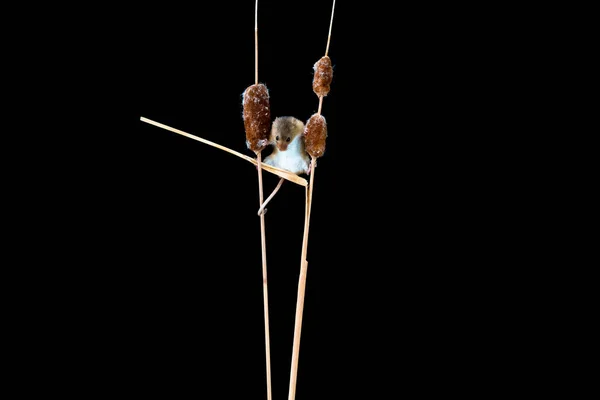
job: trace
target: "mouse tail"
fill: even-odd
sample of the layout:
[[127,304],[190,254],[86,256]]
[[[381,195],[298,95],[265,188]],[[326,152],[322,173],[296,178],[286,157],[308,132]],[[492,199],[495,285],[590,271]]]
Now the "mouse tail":
[[261,216],[259,215],[266,213],[266,211],[265,207],[269,201],[273,198],[282,185],[285,179],[281,178],[278,184],[271,194],[269,196],[263,203],[260,207],[258,211],[257,215]]

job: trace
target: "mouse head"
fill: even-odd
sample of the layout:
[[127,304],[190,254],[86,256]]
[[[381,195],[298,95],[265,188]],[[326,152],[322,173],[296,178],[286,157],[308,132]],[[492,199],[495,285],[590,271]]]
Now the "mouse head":
[[285,117],[278,117],[274,120],[272,125],[269,139],[271,144],[275,145],[281,151],[286,151],[288,146],[295,138],[303,133],[304,129],[304,123],[293,117],[287,116]]

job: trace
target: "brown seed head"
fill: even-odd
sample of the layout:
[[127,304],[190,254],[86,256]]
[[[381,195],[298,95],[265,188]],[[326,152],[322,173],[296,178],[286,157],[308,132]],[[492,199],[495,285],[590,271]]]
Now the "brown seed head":
[[257,153],[264,149],[267,145],[271,122],[269,96],[268,90],[264,84],[256,84],[248,87],[243,94],[243,117],[246,134],[246,144],[248,148]]
[[305,147],[308,154],[315,158],[321,157],[324,153],[327,134],[327,127],[325,119],[322,115],[317,114],[313,114],[308,121],[304,132],[305,138]]
[[320,97],[325,96],[329,93],[333,75],[333,71],[331,61],[328,56],[324,56],[317,62],[314,65],[313,91]]

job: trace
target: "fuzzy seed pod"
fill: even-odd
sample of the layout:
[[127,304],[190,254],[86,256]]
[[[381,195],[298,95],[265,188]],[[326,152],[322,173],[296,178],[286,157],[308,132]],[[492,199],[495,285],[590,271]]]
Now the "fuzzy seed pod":
[[330,85],[332,81],[333,71],[331,61],[328,56],[324,56],[316,63],[314,65],[313,91],[320,97],[327,96],[330,90]]
[[322,115],[317,114],[313,114],[306,124],[304,133],[305,137],[305,147],[308,154],[315,158],[321,157],[324,153],[327,134],[327,127],[325,119]]
[[248,87],[243,94],[243,117],[246,134],[246,144],[249,149],[257,153],[264,149],[267,145],[271,122],[269,98],[268,90],[264,84],[255,84]]

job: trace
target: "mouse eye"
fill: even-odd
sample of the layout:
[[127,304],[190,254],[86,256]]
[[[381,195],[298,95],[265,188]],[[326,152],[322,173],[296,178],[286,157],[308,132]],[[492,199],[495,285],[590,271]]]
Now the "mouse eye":
[[276,136],[276,140],[279,141],[280,140],[279,136]]
[[288,137],[287,136],[286,142],[290,142],[290,139],[292,138]]

